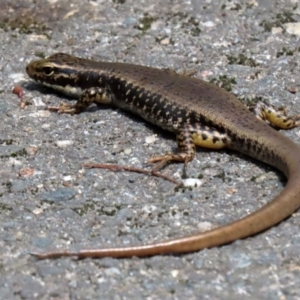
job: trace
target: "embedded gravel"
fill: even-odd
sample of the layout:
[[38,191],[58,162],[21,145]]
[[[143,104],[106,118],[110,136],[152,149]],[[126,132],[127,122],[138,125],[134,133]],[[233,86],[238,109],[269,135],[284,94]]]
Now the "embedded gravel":
[[[168,0],[30,1],[2,0],[0,4],[0,118],[1,122],[0,135],[0,299],[273,299],[300,299],[300,217],[298,212],[280,224],[259,235],[224,246],[179,256],[161,256],[139,259],[94,259],[76,260],[68,258],[40,261],[30,256],[30,251],[44,251],[56,249],[81,249],[85,247],[129,246],[180,237],[227,223],[256,210],[280,192],[286,183],[284,177],[273,169],[261,163],[231,151],[198,151],[188,168],[188,176],[201,179],[202,185],[194,189],[176,190],[173,184],[162,179],[133,173],[84,168],[81,164],[90,162],[115,164],[146,168],[145,162],[149,157],[176,149],[174,137],[134,116],[115,109],[94,107],[76,116],[60,115],[46,110],[46,106],[70,100],[30,81],[25,72],[26,64],[39,57],[61,52],[98,60],[129,62],[160,68],[170,68],[179,72],[194,71],[196,77],[206,80],[214,79],[231,81],[232,92],[245,102],[259,96],[278,106],[285,105],[290,113],[300,112],[300,62],[300,7],[297,0],[190,1]],[[180,179],[182,166],[174,163],[163,170],[165,174]],[[11,90],[19,84],[25,93],[24,100],[32,103],[21,109],[19,99]],[[282,132],[299,144],[300,129]]]

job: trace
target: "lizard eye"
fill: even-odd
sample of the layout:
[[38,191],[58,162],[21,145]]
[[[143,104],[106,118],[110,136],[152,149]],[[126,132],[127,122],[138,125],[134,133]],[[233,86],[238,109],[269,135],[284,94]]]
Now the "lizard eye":
[[47,76],[49,76],[53,74],[53,68],[51,67],[43,67],[43,74]]

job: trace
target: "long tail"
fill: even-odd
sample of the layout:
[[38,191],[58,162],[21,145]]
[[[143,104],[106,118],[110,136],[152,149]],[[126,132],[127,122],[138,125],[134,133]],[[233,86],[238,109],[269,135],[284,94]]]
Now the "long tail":
[[85,258],[90,257],[95,258],[110,257],[121,258],[137,256],[138,257],[143,257],[163,254],[180,253],[194,252],[205,248],[209,248],[222,245],[247,237],[265,230],[277,224],[289,216],[300,207],[300,166],[293,166],[289,173],[289,179],[287,185],[281,193],[269,203],[250,215],[224,226],[219,227],[215,229],[201,233],[160,243],[138,246],[101,249],[87,249],[76,252],[66,251],[57,251],[42,253],[33,253],[31,254],[40,259],[51,258],[56,258],[66,256],[75,256],[79,258]]

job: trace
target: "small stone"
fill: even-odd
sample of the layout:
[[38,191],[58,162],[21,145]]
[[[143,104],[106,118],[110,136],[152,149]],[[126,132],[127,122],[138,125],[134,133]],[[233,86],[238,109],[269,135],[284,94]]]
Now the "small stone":
[[124,151],[124,152],[126,155],[130,155],[132,153],[132,149],[130,148],[126,148]]
[[165,38],[161,40],[160,43],[162,45],[169,45],[170,43],[170,38]]
[[295,94],[300,90],[295,86],[290,86],[288,87],[287,88],[287,89],[290,93]]
[[157,135],[150,135],[152,136],[147,136],[145,139],[146,144],[150,144],[154,143],[157,139]]
[[272,27],[271,31],[273,35],[274,34],[278,34],[282,33],[283,29],[280,27]]
[[8,78],[9,78],[15,81],[15,82],[19,82],[20,81],[25,80],[24,73],[13,73],[9,75]]
[[300,36],[300,22],[296,23],[287,23],[283,24],[284,27],[287,33],[294,35],[296,35]]
[[38,117],[47,118],[51,115],[51,112],[48,110],[42,110],[29,114],[29,116],[34,118]]
[[60,188],[54,191],[44,192],[40,194],[40,199],[43,201],[52,203],[66,201],[70,200],[75,197],[76,193],[77,192],[73,189],[69,188]]
[[43,211],[43,209],[37,208],[32,211],[34,213],[32,214],[38,215],[42,213]]
[[56,141],[55,143],[57,147],[63,148],[68,146],[74,144],[74,141],[70,140],[63,140],[61,141]]
[[202,25],[205,27],[210,27],[208,28],[213,27],[216,26],[214,25],[216,24],[211,21],[206,21],[208,22],[204,22]]
[[198,179],[194,178],[189,178],[182,180],[182,182],[185,188],[186,187],[198,187],[202,185],[202,181]]

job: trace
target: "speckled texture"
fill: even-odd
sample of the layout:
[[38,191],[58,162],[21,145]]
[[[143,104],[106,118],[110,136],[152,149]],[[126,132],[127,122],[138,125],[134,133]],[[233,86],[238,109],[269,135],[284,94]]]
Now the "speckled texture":
[[[166,152],[177,146],[173,137],[128,114],[109,109],[95,109],[77,116],[60,115],[44,112],[45,104],[55,105],[65,100],[46,89],[26,82],[25,65],[36,57],[35,53],[67,52],[79,56],[105,60],[130,62],[181,71],[195,70],[197,77],[204,79],[225,75],[236,80],[231,90],[240,97],[249,98],[256,96],[267,98],[274,105],[286,105],[289,111],[300,112],[299,93],[292,93],[287,90],[299,89],[299,37],[280,30],[280,23],[300,22],[299,8],[291,14],[298,1],[239,1],[241,7],[231,1],[127,1],[123,4],[118,1],[77,2],[59,1],[59,7],[52,9],[49,1],[39,1],[38,7],[29,1],[0,1],[1,15],[13,17],[21,13],[24,21],[30,16],[48,27],[36,26],[31,34],[19,29],[0,30],[1,46],[0,104],[1,125],[0,212],[0,299],[98,299],[140,299],[230,299],[299,299],[299,213],[260,235],[222,247],[187,255],[118,260],[110,259],[75,261],[71,259],[61,259],[54,261],[37,261],[28,255],[28,251],[68,247],[79,249],[84,246],[106,246],[136,244],[180,236],[226,223],[253,211],[279,193],[284,184],[283,176],[264,165],[232,152],[198,151],[188,170],[190,177],[202,177],[203,185],[190,191],[174,191],[174,185],[165,181],[136,174],[82,169],[81,164],[87,162],[115,163],[143,167],[147,157]],[[33,104],[23,109],[19,108],[17,97],[10,92],[16,83],[23,85],[25,96]],[[181,175],[182,165],[171,165],[163,171],[170,176]],[[236,58],[243,54],[257,63],[240,64]],[[299,143],[299,129],[283,133]],[[153,143],[146,143],[146,137],[157,135]]]

